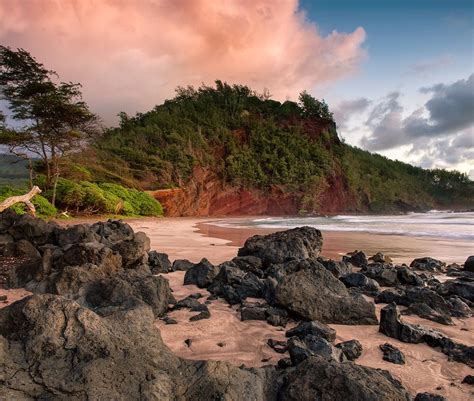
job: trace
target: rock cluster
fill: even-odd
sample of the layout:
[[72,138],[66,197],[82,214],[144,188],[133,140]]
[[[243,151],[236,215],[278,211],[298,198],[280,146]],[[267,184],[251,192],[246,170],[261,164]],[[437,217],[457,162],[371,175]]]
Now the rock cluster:
[[[183,261],[171,265],[165,255],[149,251],[149,240],[143,233],[134,233],[127,224],[117,221],[65,228],[26,216],[20,217],[8,212],[0,215],[0,256],[14,258],[15,262],[5,273],[10,286],[27,288],[35,294],[12,304],[0,310],[0,346],[1,376],[0,399],[34,400],[47,399],[75,401],[95,399],[132,400],[227,400],[310,401],[319,393],[321,400],[353,399],[368,401],[383,399],[389,401],[410,401],[410,396],[399,382],[386,371],[363,367],[345,360],[349,347],[331,345],[335,334],[321,323],[307,325],[287,340],[292,361],[273,366],[250,369],[216,361],[189,361],[176,357],[164,344],[153,320],[158,316],[164,316],[171,302],[174,308],[183,307],[205,312],[195,295],[176,302],[173,298],[166,279],[151,273],[173,270],[189,270],[188,280],[206,286],[220,281],[216,288],[231,286],[240,298],[261,294],[268,301],[273,300],[269,308],[281,308],[302,315],[310,316],[309,294],[299,300],[296,308],[285,302],[300,279],[310,277],[311,286],[304,291],[322,291],[320,280],[331,288],[325,291],[327,312],[319,313],[325,320],[342,320],[342,313],[346,313],[350,322],[374,322],[373,311],[364,304],[360,295],[352,295],[336,277],[315,259],[320,249],[318,233],[308,231],[308,235],[289,233],[275,237],[280,243],[288,238],[288,255],[270,240],[268,253],[262,246],[266,239],[251,242],[252,253],[235,262],[241,272],[224,272],[204,261],[195,266]],[[339,314],[332,305],[340,300],[344,310]],[[263,255],[261,270],[256,259]],[[286,344],[272,343],[275,348]],[[318,305],[325,307],[322,297]],[[353,306],[356,312],[348,311]]]

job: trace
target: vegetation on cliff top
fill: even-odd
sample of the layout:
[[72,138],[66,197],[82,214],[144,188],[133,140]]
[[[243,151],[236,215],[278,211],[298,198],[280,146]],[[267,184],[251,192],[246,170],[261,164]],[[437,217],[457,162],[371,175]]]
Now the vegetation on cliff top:
[[100,181],[111,181],[143,189],[184,187],[193,176],[194,169],[199,166],[213,171],[225,184],[232,187],[261,190],[277,186],[300,197],[302,205],[310,212],[322,208],[317,199],[337,181],[342,182],[341,188],[354,198],[353,211],[381,211],[424,209],[432,207],[474,207],[474,185],[465,174],[440,170],[425,170],[344,144],[339,140],[333,118],[325,102],[321,102],[302,92],[298,103],[289,101],[281,103],[241,85],[230,85],[217,81],[215,87],[203,86],[199,88],[178,88],[175,98],[166,101],[149,112],[131,117],[121,112],[120,127],[110,129],[84,153],[76,155],[70,160],[69,171],[83,165],[87,170],[87,176]]

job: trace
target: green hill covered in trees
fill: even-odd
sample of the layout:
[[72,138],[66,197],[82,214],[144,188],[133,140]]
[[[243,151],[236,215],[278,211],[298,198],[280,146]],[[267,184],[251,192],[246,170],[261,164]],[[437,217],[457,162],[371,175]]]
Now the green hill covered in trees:
[[[112,182],[144,190],[179,188],[188,196],[200,196],[197,192],[190,191],[189,187],[218,188],[214,198],[228,192],[258,192],[260,198],[276,188],[282,197],[291,197],[296,212],[316,213],[329,211],[374,212],[387,212],[444,208],[470,209],[474,207],[474,183],[464,174],[442,170],[425,170],[350,146],[340,141],[332,115],[326,103],[316,100],[303,91],[298,103],[289,101],[281,103],[256,93],[246,86],[232,85],[216,81],[216,87],[178,88],[175,98],[166,101],[149,112],[131,117],[121,112],[119,127],[109,129],[84,152],[69,157],[66,170],[68,178],[101,182]],[[182,210],[182,214],[193,214],[193,210]]]

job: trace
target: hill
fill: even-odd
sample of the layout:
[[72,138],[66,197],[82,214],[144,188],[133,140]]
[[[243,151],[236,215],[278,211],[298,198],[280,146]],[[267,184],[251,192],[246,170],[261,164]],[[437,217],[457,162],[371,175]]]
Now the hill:
[[216,87],[178,88],[176,97],[157,106],[149,112],[130,117],[122,112],[119,127],[110,129],[91,147],[69,159],[66,170],[68,177],[74,179],[113,182],[143,190],[150,190],[163,205],[167,215],[290,214],[352,212],[393,212],[441,208],[474,209],[474,183],[464,174],[439,170],[425,170],[344,144],[338,137],[336,125],[326,103],[317,100],[303,92],[298,103],[287,101],[282,103],[256,93],[246,86],[231,85],[216,80]]
[[28,169],[28,165],[27,161],[10,154],[4,154],[0,153],[0,187],[6,185],[18,187],[23,187],[27,185],[29,176]]

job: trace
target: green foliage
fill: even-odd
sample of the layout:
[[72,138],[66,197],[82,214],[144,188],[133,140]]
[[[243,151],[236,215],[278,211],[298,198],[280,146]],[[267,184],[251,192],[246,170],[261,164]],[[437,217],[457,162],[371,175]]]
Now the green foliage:
[[[129,216],[159,216],[163,214],[161,204],[148,194],[134,189],[126,188],[117,184],[109,183],[93,183],[86,181],[80,181],[76,182],[68,179],[61,178],[58,180],[56,193],[57,201],[57,205],[62,209],[73,213],[92,214],[111,214]],[[44,176],[35,181],[38,186],[44,184]],[[44,193],[46,197],[52,197],[52,191],[49,190]]]
[[[299,198],[302,212],[320,211],[332,184],[337,183],[342,195],[355,200],[354,211],[370,211],[377,212],[419,209],[454,204],[473,206],[472,181],[454,172],[438,171],[432,172],[418,168],[346,145],[339,140],[332,114],[324,101],[317,100],[306,92],[301,93],[298,103],[287,101],[283,103],[270,99],[268,93],[261,95],[242,85],[230,85],[217,80],[215,88],[207,86],[179,88],[175,97],[155,107],[152,111],[131,117],[124,113],[120,114],[120,126],[109,130],[94,143],[91,153],[76,154],[71,158],[73,165],[82,165],[96,182],[112,182],[125,186],[146,189],[184,187],[194,180],[202,179],[196,175],[203,170],[210,172],[224,183],[235,188],[266,190],[274,186]],[[124,200],[123,209],[130,214],[129,201]],[[77,173],[71,168],[68,177],[77,179]],[[125,199],[114,190],[115,195]]]
[[[37,195],[31,200],[36,209],[37,216],[47,218],[53,217],[57,214],[57,210],[46,198],[41,195]],[[29,189],[23,188],[15,188],[8,186],[0,186],[0,202],[9,197],[19,195],[24,195]],[[17,203],[10,208],[19,214],[23,214],[27,212],[27,209],[25,205],[21,203]]]

